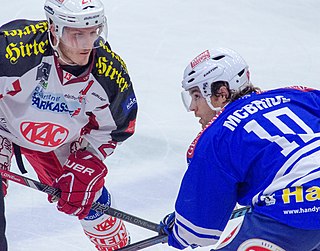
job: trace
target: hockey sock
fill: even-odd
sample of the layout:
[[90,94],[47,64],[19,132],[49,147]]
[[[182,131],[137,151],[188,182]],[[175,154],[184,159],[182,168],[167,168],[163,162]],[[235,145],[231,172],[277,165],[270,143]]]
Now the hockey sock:
[[[116,250],[125,246],[129,244],[129,235],[124,224],[122,220],[112,217],[102,213],[96,212],[94,210],[90,210],[89,214],[82,221],[81,219],[81,224],[83,228],[85,233],[93,244],[96,246],[97,250],[102,251],[111,251]],[[111,196],[104,186],[97,196],[99,196],[96,201],[102,204],[106,205],[111,206]]]

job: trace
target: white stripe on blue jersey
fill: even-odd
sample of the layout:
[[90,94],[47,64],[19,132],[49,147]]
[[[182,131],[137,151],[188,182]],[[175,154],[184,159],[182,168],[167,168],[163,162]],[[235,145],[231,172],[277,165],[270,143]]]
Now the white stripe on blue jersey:
[[192,244],[196,243],[200,246],[204,246],[211,245],[217,242],[220,237],[222,233],[222,231],[217,230],[213,229],[209,229],[197,226],[193,224],[189,221],[180,215],[176,212],[176,221],[174,231],[173,231],[175,236],[181,243],[182,244],[192,245]]

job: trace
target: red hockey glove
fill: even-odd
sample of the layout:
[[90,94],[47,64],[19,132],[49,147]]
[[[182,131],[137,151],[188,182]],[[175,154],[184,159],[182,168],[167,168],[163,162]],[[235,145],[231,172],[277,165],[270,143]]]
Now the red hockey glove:
[[53,187],[61,189],[61,197],[58,201],[57,206],[58,210],[68,214],[76,215],[80,219],[85,218],[89,212],[96,193],[104,186],[104,178],[107,174],[107,168],[101,160],[88,151],[84,150],[85,151],[78,151],[70,155],[66,163],[63,167],[64,170],[62,175],[54,182]]

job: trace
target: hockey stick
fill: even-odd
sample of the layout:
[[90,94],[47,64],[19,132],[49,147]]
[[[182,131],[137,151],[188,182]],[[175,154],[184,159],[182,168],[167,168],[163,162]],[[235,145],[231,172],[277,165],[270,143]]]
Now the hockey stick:
[[[165,243],[168,241],[168,237],[164,234],[160,234],[160,235],[149,238],[129,245],[118,250],[125,251],[136,251],[155,245],[161,243]],[[243,216],[247,213],[251,211],[251,207],[247,206],[233,211],[230,217],[230,220]]]
[[129,245],[125,247],[118,249],[120,251],[136,251],[155,245],[161,243],[167,243],[168,239],[168,236],[164,234],[162,234],[152,237],[146,239]]
[[[95,201],[92,205],[91,209],[95,210],[96,212],[100,212],[114,217],[130,223],[150,230],[159,233],[161,228],[159,224],[154,223],[140,218],[124,212],[96,202]],[[62,192],[58,189],[40,182],[9,171],[0,169],[1,176],[5,179],[13,181],[22,185],[27,186],[39,191],[55,196],[59,198],[61,193]]]
[[[107,214],[114,217],[118,218],[135,225],[154,231],[160,233],[160,225],[140,218],[126,213],[116,209],[103,205],[99,203],[95,202],[92,206],[93,210]],[[7,179],[25,186],[27,186],[39,191],[58,197],[60,197],[60,190],[50,186],[26,177],[17,174],[9,171],[0,169],[0,173],[3,178]],[[161,234],[156,236],[131,244],[119,250],[126,251],[135,251],[139,250],[161,243],[167,243],[167,235]],[[243,216],[247,213],[251,211],[251,207],[244,207],[239,209],[234,210],[231,215],[230,220],[236,218]]]

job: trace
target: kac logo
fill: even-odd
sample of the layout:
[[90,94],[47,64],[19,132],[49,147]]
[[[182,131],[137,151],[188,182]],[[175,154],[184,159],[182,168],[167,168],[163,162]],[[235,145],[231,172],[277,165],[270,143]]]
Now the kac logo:
[[69,131],[65,128],[59,125],[54,124],[46,122],[23,122],[20,126],[20,128],[21,132],[25,139],[32,143],[43,146],[50,147],[56,147],[62,144],[66,139],[68,137]]

